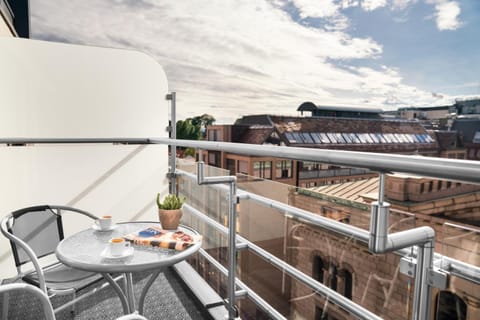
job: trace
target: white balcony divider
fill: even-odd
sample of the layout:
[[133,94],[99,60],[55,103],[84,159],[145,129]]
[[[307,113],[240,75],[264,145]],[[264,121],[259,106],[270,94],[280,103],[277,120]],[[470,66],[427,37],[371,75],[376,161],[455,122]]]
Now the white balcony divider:
[[[165,99],[168,89],[167,79],[162,68],[151,56],[136,51],[84,46],[16,38],[0,37],[0,138],[19,137],[31,139],[42,138],[68,138],[68,145],[47,144],[23,147],[0,147],[0,215],[31,205],[46,204],[57,204],[73,206],[99,215],[112,214],[116,221],[137,220],[158,220],[154,200],[157,192],[167,193],[168,184],[165,175],[168,164],[168,151],[166,145],[145,145],[149,136],[167,137],[165,130],[168,124],[168,103]],[[9,244],[4,237],[0,237],[0,278],[6,278],[16,274]],[[72,221],[66,215],[65,226],[67,234],[89,227],[89,221],[78,220]],[[88,143],[99,137],[105,138],[108,144],[101,145]]]

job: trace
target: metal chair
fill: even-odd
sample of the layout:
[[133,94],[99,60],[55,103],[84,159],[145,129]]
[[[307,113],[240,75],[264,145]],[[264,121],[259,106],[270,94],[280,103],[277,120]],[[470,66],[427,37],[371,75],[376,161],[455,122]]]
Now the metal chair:
[[[95,215],[79,209],[65,206],[52,206],[45,205],[24,208],[13,212],[2,219],[0,226],[2,234],[9,239],[18,274],[17,278],[40,288],[50,298],[56,295],[73,294],[73,300],[55,309],[55,313],[73,305],[77,301],[76,292],[103,278],[100,274],[73,269],[57,261],[45,267],[41,266],[39,259],[46,256],[54,255],[57,245],[64,237],[62,219],[62,211],[68,211],[84,215],[92,219],[98,219]],[[22,271],[22,266],[28,262],[32,262],[34,269],[26,272]]]
[[[17,290],[29,294],[29,296],[37,298],[41,302],[43,312],[46,320],[56,320],[55,314],[51,304],[48,296],[42,291],[38,288],[32,285],[23,283],[14,283],[12,284],[0,285],[0,295],[7,295]],[[138,314],[128,314],[115,319],[118,320],[147,320],[146,318]],[[25,307],[31,306],[31,303],[24,303]]]

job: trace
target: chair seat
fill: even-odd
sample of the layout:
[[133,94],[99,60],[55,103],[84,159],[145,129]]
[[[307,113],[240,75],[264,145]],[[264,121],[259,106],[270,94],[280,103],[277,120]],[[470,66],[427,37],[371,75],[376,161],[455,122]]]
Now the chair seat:
[[[103,278],[100,274],[71,268],[61,263],[57,263],[44,269],[44,274],[47,288],[50,290],[68,290],[73,288],[77,291]],[[39,286],[38,276],[36,272],[28,273],[21,279],[36,286]]]

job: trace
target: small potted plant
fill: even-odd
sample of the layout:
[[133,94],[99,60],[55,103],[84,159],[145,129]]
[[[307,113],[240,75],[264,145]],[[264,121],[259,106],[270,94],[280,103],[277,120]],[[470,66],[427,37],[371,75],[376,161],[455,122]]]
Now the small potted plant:
[[182,212],[181,208],[186,199],[185,197],[179,197],[174,194],[168,194],[161,202],[161,196],[158,192],[156,200],[159,211],[159,219],[163,229],[170,230],[177,230],[180,220],[182,216]]

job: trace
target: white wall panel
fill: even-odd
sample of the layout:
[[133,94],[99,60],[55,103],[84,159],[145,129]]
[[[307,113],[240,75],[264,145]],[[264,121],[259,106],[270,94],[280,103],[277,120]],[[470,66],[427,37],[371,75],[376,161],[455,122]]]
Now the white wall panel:
[[[20,39],[0,38],[0,138],[18,137],[41,138],[134,138],[165,137],[168,123],[168,103],[165,99],[168,89],[166,77],[160,65],[147,55],[133,51],[62,44]],[[167,146],[123,145],[38,145],[13,147],[0,146],[0,211],[2,216],[13,210],[30,205],[45,204],[69,205],[90,211],[98,215],[112,214],[117,221],[136,220],[158,220],[154,200],[157,191],[167,192],[167,182],[165,176],[168,166]],[[3,237],[0,241],[0,279],[14,275],[13,263],[7,241]],[[89,220],[65,219],[66,234],[91,226]]]

